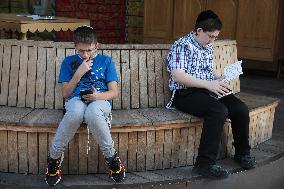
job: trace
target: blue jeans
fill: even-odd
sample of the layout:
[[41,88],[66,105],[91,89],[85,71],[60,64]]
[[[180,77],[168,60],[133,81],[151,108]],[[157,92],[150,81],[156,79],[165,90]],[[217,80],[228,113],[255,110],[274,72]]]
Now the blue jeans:
[[105,158],[112,157],[115,153],[114,144],[110,132],[110,128],[108,122],[109,117],[111,113],[111,106],[108,101],[104,100],[100,100],[94,101],[88,104],[84,102],[78,97],[74,97],[65,103],[66,112],[56,132],[55,136],[52,141],[49,154],[52,159],[58,159],[64,151],[65,147],[68,143],[74,136],[84,119],[90,131],[94,136],[98,145],[99,145],[102,152]]

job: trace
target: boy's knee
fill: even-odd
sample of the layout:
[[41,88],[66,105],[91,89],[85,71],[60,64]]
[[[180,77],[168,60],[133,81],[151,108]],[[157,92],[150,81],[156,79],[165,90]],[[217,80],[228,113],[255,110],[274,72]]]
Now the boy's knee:
[[84,112],[79,110],[80,109],[75,109],[73,110],[68,110],[70,111],[66,112],[65,117],[66,115],[69,119],[80,122],[83,122],[84,114]]
[[246,104],[242,103],[235,107],[234,108],[232,111],[232,117],[249,117],[249,112],[248,108]]
[[226,120],[226,119],[228,116],[228,111],[227,107],[222,104],[218,104],[220,105],[217,107],[215,107],[214,114],[215,118],[221,120]]

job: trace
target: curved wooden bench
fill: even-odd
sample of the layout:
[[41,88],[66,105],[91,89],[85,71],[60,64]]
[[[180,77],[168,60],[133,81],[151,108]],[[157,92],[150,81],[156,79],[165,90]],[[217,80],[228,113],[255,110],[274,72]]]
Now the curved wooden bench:
[[[128,171],[144,171],[192,165],[196,156],[199,141],[202,127],[202,119],[185,114],[175,110],[168,110],[163,107],[170,97],[167,87],[168,76],[166,70],[166,63],[165,58],[169,45],[110,45],[102,47],[101,53],[109,55],[114,59],[120,80],[120,96],[113,101],[113,118],[111,131],[117,150]],[[9,172],[43,174],[46,166],[46,159],[50,143],[63,114],[62,108],[63,100],[60,94],[60,87],[56,82],[60,65],[64,57],[75,52],[73,43],[63,43],[9,40],[0,40],[0,67],[1,73],[0,114],[0,171]],[[106,169],[103,157],[94,139],[90,138],[91,149],[87,155],[87,129],[83,124],[66,148],[63,169],[64,174],[105,173]],[[251,124],[250,131],[250,141],[252,146],[264,141],[271,137],[275,108],[278,102],[274,99],[266,97],[256,97],[252,95],[239,93],[240,97],[247,103],[250,109]],[[236,61],[236,46],[235,41],[221,41],[215,43],[215,57],[217,69],[220,73],[224,66]],[[229,119],[224,128],[219,157],[222,158],[233,153],[231,128]],[[239,79],[230,83],[235,93],[239,91]]]

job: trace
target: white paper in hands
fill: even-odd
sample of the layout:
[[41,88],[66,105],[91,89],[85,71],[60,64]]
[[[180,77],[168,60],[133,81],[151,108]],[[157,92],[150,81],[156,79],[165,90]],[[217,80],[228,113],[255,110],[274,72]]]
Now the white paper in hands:
[[[232,80],[235,79],[239,78],[240,75],[243,74],[241,65],[242,63],[242,61],[238,61],[234,63],[229,65],[224,68],[224,77],[223,81],[227,83]],[[212,96],[217,99],[219,99],[223,97],[233,93],[233,91],[229,89],[230,91],[227,93],[221,96],[219,96],[216,94],[215,93],[210,96]]]
[[239,78],[240,75],[243,74],[241,65],[242,63],[242,61],[238,61],[234,63],[229,65],[224,68],[224,81],[227,82],[231,81],[231,80]]

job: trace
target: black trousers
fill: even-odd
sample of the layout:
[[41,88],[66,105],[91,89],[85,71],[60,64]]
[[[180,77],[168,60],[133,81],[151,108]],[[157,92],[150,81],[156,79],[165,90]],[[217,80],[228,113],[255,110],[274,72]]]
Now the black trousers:
[[226,96],[218,100],[210,95],[211,94],[208,90],[204,89],[194,88],[185,89],[177,90],[174,98],[173,103],[177,109],[189,114],[200,117],[204,118],[203,127],[198,152],[198,156],[196,160],[195,165],[199,165],[203,166],[215,164],[222,132],[224,124],[227,118],[231,118],[231,124],[233,136],[234,141],[233,144],[235,148],[235,154],[240,155],[247,155],[250,153],[249,138],[249,112],[247,106],[240,100],[232,94]]

